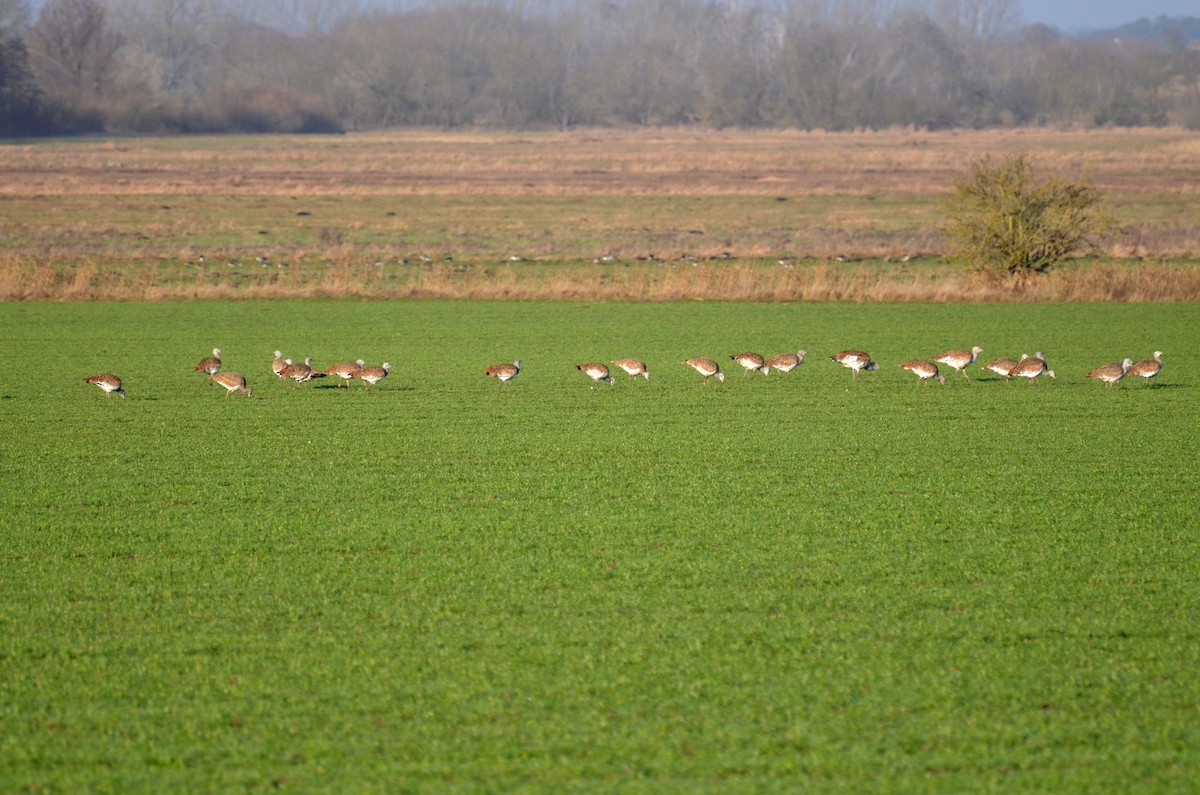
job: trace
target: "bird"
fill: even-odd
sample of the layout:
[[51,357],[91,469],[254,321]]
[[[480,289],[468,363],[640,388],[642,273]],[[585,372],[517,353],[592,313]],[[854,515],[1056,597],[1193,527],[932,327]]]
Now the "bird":
[[757,370],[765,375],[769,373],[769,368],[764,363],[764,359],[760,354],[752,352],[745,352],[732,355],[729,358],[737,362],[745,368],[744,373],[748,375],[751,370]]
[[1003,376],[1007,383],[1011,383],[1011,378],[1014,369],[1018,364],[1017,360],[1002,357],[994,360],[986,365],[983,365],[983,369],[991,371],[999,375]]
[[239,373],[229,371],[209,375],[209,380],[214,382],[224,387],[227,391],[226,398],[234,391],[243,392],[248,397],[252,396],[252,389],[247,386],[244,376]]
[[324,377],[324,373],[318,373],[311,368],[311,357],[307,357],[303,363],[294,363],[288,364],[280,374],[280,377],[286,380],[290,378],[294,381],[294,385],[298,387],[300,383],[310,380],[315,377]]
[[489,377],[496,377],[502,384],[514,378],[520,373],[522,362],[518,359],[511,363],[505,363],[488,366],[484,369],[484,374]]
[[[343,362],[332,365],[325,370],[325,375],[329,376],[335,375],[344,381],[350,381],[355,377],[358,370],[366,366],[365,360],[359,359],[354,362]],[[340,388],[343,384],[339,383],[336,385]]]
[[212,356],[204,358],[194,366],[194,370],[206,373],[208,375],[213,375],[220,371],[221,367],[221,348],[214,348],[212,352]]
[[1127,375],[1138,376],[1143,377],[1148,385],[1150,379],[1157,375],[1161,369],[1163,363],[1161,358],[1163,351],[1155,351],[1153,358],[1140,360],[1133,363]]
[[278,376],[282,378],[282,372],[287,365],[292,363],[290,359],[284,359],[281,351],[277,350],[274,353],[275,358],[272,364],[272,371]]
[[636,378],[639,374],[649,381],[650,375],[645,363],[641,360],[629,358],[612,360],[612,363],[627,373],[632,378]]
[[969,350],[953,350],[940,353],[933,357],[933,361],[952,367],[970,381],[966,368],[971,364],[975,362],[978,356],[984,350],[976,345]]
[[101,373],[84,379],[86,383],[97,386],[105,392],[106,400],[112,392],[118,393],[122,398],[126,398],[126,393],[122,386],[122,382],[121,378],[115,375],[107,373]]
[[1121,381],[1129,371],[1133,363],[1132,359],[1126,358],[1121,362],[1113,362],[1102,365],[1090,372],[1087,377],[1094,380],[1100,380],[1105,382],[1107,388]]
[[[595,382],[607,382],[610,386],[614,384],[614,380],[609,371],[609,368],[604,364],[596,362],[590,362],[576,365],[576,369],[582,371],[590,377]],[[595,383],[592,388],[594,389]]]
[[356,377],[373,386],[375,386],[390,374],[390,363],[385,361],[382,365],[376,366],[366,366],[365,363],[355,371],[352,377]]
[[945,385],[945,377],[939,373],[937,365],[930,361],[919,359],[915,359],[900,364],[899,367],[907,370],[918,376],[922,384],[929,379],[934,379]]
[[830,360],[839,363],[853,371],[853,377],[856,378],[860,370],[867,370],[869,371],[878,369],[878,364],[871,360],[870,356],[865,352],[857,350],[844,350],[830,357]]
[[799,350],[796,354],[786,353],[780,354],[766,358],[764,363],[768,369],[773,368],[781,372],[787,373],[803,363],[807,352],[804,350]]
[[704,379],[703,383],[707,386],[709,377],[715,377],[720,381],[724,382],[724,374],[720,371],[719,366],[716,361],[706,357],[693,357],[684,361],[683,363],[695,369]]
[[1024,353],[1016,366],[1011,372],[1009,376],[1027,378],[1031,384],[1036,383],[1037,378],[1043,375],[1055,378],[1054,370],[1049,369],[1045,360],[1042,351],[1037,351],[1035,356],[1031,357]]

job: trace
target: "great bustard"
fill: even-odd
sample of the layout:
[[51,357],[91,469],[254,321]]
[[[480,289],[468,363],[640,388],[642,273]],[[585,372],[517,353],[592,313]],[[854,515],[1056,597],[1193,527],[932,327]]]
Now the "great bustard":
[[194,370],[202,372],[208,375],[213,375],[220,371],[222,363],[220,356],[222,351],[220,347],[212,349],[212,356],[206,357],[201,360],[195,365]]
[[969,376],[965,369],[970,365],[975,362],[979,354],[983,352],[982,348],[975,346],[968,350],[959,349],[940,353],[933,357],[933,361],[950,366],[963,375],[969,381]]
[[1011,383],[1011,379],[1014,369],[1018,366],[1019,362],[1014,359],[1002,357],[994,360],[983,366],[982,368],[1004,377],[1006,383]]
[[307,356],[303,363],[296,363],[288,364],[279,376],[285,380],[290,379],[294,381],[294,386],[299,386],[299,384],[310,380],[317,377],[324,377],[324,373],[320,373],[314,370],[311,366],[312,358]]
[[[336,375],[343,381],[347,382],[356,377],[356,373],[362,368],[366,366],[365,360],[359,359],[354,362],[343,362],[332,365],[325,370],[325,375],[330,376]],[[336,385],[340,388],[343,384],[340,382]]]
[[117,393],[123,398],[127,396],[122,386],[121,378],[115,375],[107,373],[101,373],[84,379],[86,383],[96,386],[105,392],[106,400],[113,391]]
[[614,380],[609,371],[607,366],[598,362],[591,362],[576,365],[576,369],[582,371],[593,380],[592,389],[597,382],[607,382],[610,386],[614,384]]
[[1121,381],[1129,371],[1133,363],[1132,358],[1126,358],[1121,362],[1113,362],[1102,365],[1096,368],[1087,375],[1089,379],[1105,381],[1106,389]]
[[878,369],[878,364],[871,359],[868,353],[858,350],[845,350],[828,358],[832,361],[839,363],[853,371],[853,378],[857,377],[859,371],[864,370],[870,371]]
[[1153,358],[1136,361],[1132,365],[1126,376],[1139,376],[1144,378],[1148,384],[1149,380],[1158,374],[1162,366],[1162,351],[1155,351]]
[[805,350],[799,350],[796,354],[784,353],[769,357],[765,359],[764,364],[769,368],[773,368],[781,372],[787,373],[794,369],[798,366],[803,364],[807,351]]
[[750,371],[756,370],[764,374],[769,374],[769,368],[765,364],[764,356],[754,352],[745,352],[729,356],[729,358],[740,364],[744,369],[744,374],[748,375]]
[[281,351],[277,350],[273,352],[275,357],[272,363],[272,370],[275,375],[282,378],[282,373],[286,366],[293,362],[289,359],[285,359]]
[[234,391],[239,391],[244,393],[249,398],[252,394],[252,389],[247,386],[245,378],[242,374],[229,371],[209,375],[209,380],[214,382],[224,387],[227,391],[226,398]]
[[511,363],[503,363],[489,366],[485,368],[484,374],[489,377],[496,377],[502,384],[516,377],[521,371],[522,362],[518,359]]
[[716,361],[707,357],[693,357],[682,362],[694,369],[704,378],[703,382],[706,386],[710,377],[715,377],[720,381],[724,382],[724,374],[720,371],[719,366]]
[[1036,384],[1036,379],[1043,375],[1055,378],[1055,372],[1048,368],[1042,351],[1037,351],[1033,357],[1023,354],[1017,365],[1009,374],[1013,377],[1020,377],[1029,379],[1030,384]]
[[918,376],[922,384],[929,379],[934,379],[944,384],[946,378],[939,373],[937,365],[930,361],[919,359],[904,362],[898,366],[913,373]]
[[635,378],[641,374],[647,381],[650,377],[646,364],[642,360],[631,358],[625,358],[623,359],[613,360],[611,363],[615,365],[628,374],[631,378]]
[[389,362],[385,362],[378,366],[362,366],[355,371],[353,376],[373,386],[377,385],[381,381],[389,375],[391,366]]

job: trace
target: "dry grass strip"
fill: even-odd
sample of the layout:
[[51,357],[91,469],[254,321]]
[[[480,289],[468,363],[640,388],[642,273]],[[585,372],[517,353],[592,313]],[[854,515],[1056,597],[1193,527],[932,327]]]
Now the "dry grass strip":
[[978,272],[929,263],[914,268],[876,263],[801,264],[790,268],[750,262],[645,262],[604,265],[585,263],[486,266],[436,263],[428,266],[360,265],[343,262],[324,266],[248,269],[232,272],[218,268],[139,267],[126,270],[102,268],[87,260],[70,265],[57,265],[0,257],[0,301],[153,301],[198,299],[323,298],[626,301],[724,300],[767,302],[790,301],[910,302],[1159,302],[1200,300],[1200,267],[1162,263],[1115,264],[1089,261],[1068,266],[1023,283]]

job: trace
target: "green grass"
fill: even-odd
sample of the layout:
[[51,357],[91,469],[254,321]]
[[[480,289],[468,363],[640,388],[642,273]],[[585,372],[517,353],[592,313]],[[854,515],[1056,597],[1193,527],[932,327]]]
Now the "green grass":
[[[0,305],[6,376],[0,384],[0,593],[0,791],[645,791],[710,792],[1189,791],[1200,763],[1197,502],[1198,391],[1186,354],[1200,320],[1197,304],[966,306],[304,302]],[[919,386],[897,362],[975,343],[990,357],[1044,349],[1058,380],[1007,385],[975,370],[974,381]],[[323,364],[359,356],[395,367],[377,390],[282,385],[267,372],[273,349]],[[681,359],[753,349],[768,355],[803,347],[810,361],[788,376],[729,375],[706,388]],[[1083,376],[1098,363],[1167,351],[1157,382],[1107,389]],[[653,379],[591,388],[575,362],[644,357]],[[256,392],[227,398],[190,368],[216,344]],[[858,380],[823,357],[844,347],[866,347],[882,365]],[[124,376],[129,399],[108,399],[81,379],[105,369]],[[505,388],[481,375],[484,365],[520,358],[525,372]]]

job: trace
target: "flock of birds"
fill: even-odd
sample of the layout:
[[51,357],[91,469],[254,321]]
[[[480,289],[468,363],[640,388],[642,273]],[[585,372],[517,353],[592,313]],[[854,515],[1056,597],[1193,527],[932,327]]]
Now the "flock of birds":
[[[977,361],[982,348],[975,346],[969,350],[959,349],[942,352],[928,359],[913,359],[898,365],[919,378],[921,382],[936,380],[944,384],[946,378],[939,372],[938,363],[952,368],[970,382],[966,368]],[[1008,381],[1015,377],[1027,379],[1032,385],[1043,374],[1055,379],[1055,372],[1049,368],[1042,352],[1038,351],[1033,357],[1023,353],[1020,359],[998,358],[981,367],[1002,376]],[[1135,362],[1130,359],[1103,365],[1090,372],[1088,378],[1105,381],[1110,387],[1128,375],[1140,376],[1147,380],[1157,375],[1162,366],[1162,351],[1155,351],[1153,358]],[[746,374],[756,370],[766,376],[773,369],[786,374],[805,362],[806,350],[767,357],[751,351],[735,354],[728,357],[743,367]],[[860,371],[877,371],[878,365],[867,352],[859,350],[844,350],[828,358],[851,370],[853,378],[857,378]],[[683,361],[700,375],[706,385],[711,377],[724,382],[724,374],[716,360],[706,357],[694,357]],[[596,382],[614,383],[608,367],[602,363],[590,362],[576,366]],[[622,359],[612,362],[631,376],[643,375],[648,380],[649,374],[644,363],[635,359]],[[485,374],[507,380],[520,373],[520,360],[510,365],[499,365],[487,368]]]
[[[356,378],[373,387],[389,375],[391,366],[387,361],[378,366],[368,365],[361,359],[354,362],[341,362],[330,366],[323,371],[312,367],[311,356],[301,363],[283,357],[282,351],[275,351],[271,368],[273,373],[283,381],[291,380],[295,386],[314,379],[335,376],[341,379],[337,384],[339,388],[352,379]],[[240,392],[250,397],[254,392],[248,385],[245,376],[237,372],[222,370],[221,348],[214,348],[211,355],[201,359],[192,369],[206,374],[210,381],[225,388],[227,397],[234,392]],[[108,398],[114,391],[122,397],[127,396],[120,377],[110,373],[101,373],[85,379],[86,383],[94,385],[104,391]]]
[[[323,370],[313,368],[311,356],[299,364],[276,350],[271,369],[276,376],[297,386],[313,379],[334,376],[340,379],[336,387],[347,386],[355,378],[373,387],[389,375],[391,366],[387,361],[378,366],[368,365],[362,359],[334,364]],[[949,350],[927,359],[912,359],[898,366],[916,375],[922,384],[931,379],[945,384],[945,378],[939,371],[938,363],[951,368],[970,381],[967,368],[977,360],[983,348]],[[1161,351],[1155,351],[1152,358],[1135,361],[1130,358],[1102,365],[1089,372],[1088,378],[1105,382],[1109,388],[1129,376],[1141,377],[1147,381],[1158,374],[1163,364]],[[1009,381],[1013,378],[1025,378],[1033,385],[1043,374],[1055,379],[1055,372],[1049,368],[1042,352],[1038,351],[1033,357],[1023,353],[1020,359],[1000,358],[983,365],[983,369],[997,374]],[[807,351],[801,350],[768,357],[752,352],[744,352],[728,357],[743,367],[746,375],[755,370],[766,376],[773,369],[786,374],[804,363]],[[210,381],[226,388],[226,397],[236,391],[249,397],[254,393],[241,373],[222,370],[221,348],[214,348],[211,355],[200,360],[193,369],[205,373]],[[827,358],[851,370],[855,380],[861,371],[877,371],[878,365],[865,350],[845,350]],[[725,376],[716,360],[700,356],[683,361],[702,377],[705,385],[714,377],[723,383]],[[122,397],[127,396],[120,377],[110,373],[102,373],[84,379],[105,392],[106,398],[115,392]],[[576,369],[586,374],[595,383],[615,384],[609,366],[599,361],[576,364]],[[522,361],[487,366],[483,373],[503,384],[520,375]],[[639,375],[649,381],[650,374],[645,362],[631,357],[610,362],[635,380]]]

